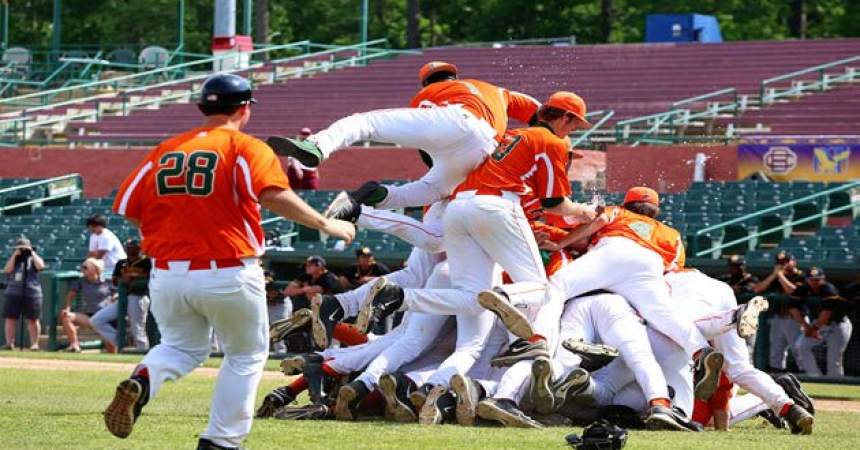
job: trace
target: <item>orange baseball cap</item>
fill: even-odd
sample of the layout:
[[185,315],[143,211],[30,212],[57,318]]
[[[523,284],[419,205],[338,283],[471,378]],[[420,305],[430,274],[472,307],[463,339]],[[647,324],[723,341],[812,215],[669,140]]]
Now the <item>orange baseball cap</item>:
[[456,75],[458,71],[457,67],[453,64],[442,61],[433,61],[425,64],[419,71],[419,79],[422,85],[425,85],[425,80],[436,73],[445,72],[449,72]]
[[650,188],[638,186],[639,187],[633,187],[628,190],[624,198],[623,203],[626,204],[632,202],[643,202],[650,203],[656,206],[659,206],[659,196],[657,192]]
[[591,123],[585,118],[587,111],[586,104],[583,99],[574,93],[565,91],[559,91],[552,94],[544,104],[545,105],[557,108],[568,112],[574,115],[588,126],[590,127]]

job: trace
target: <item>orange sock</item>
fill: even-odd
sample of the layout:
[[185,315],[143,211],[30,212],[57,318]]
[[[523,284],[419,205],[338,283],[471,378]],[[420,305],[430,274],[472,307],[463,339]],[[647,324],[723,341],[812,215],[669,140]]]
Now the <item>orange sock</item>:
[[288,389],[295,395],[297,395],[307,389],[308,385],[306,380],[303,375],[298,377],[298,378],[288,385]]
[[671,402],[669,399],[665,398],[658,398],[650,400],[649,405],[652,406],[660,405],[665,407],[667,408],[671,408]]
[[332,337],[345,345],[350,346],[360,345],[368,342],[367,336],[359,331],[353,325],[342,323],[336,323],[332,331]]
[[546,338],[544,336],[537,334],[535,334],[529,338],[528,341],[528,342],[533,343],[535,343],[542,340],[546,342]]
[[330,367],[330,365],[326,362],[321,365],[321,367],[322,371],[328,375],[333,377],[338,378],[342,377],[343,375],[337,372],[337,371]]

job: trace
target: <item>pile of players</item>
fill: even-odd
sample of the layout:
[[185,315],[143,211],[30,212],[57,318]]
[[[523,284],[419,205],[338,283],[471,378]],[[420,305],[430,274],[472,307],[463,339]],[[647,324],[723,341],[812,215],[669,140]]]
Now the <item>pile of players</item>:
[[[761,296],[739,307],[730,286],[684,266],[684,249],[679,233],[656,219],[660,212],[659,194],[647,187],[631,187],[621,205],[582,204],[571,201],[568,168],[580,156],[572,150],[567,135],[588,125],[585,102],[573,92],[558,91],[541,103],[528,96],[477,80],[459,78],[455,65],[433,61],[420,69],[421,88],[408,108],[354,114],[303,141],[274,137],[267,142],[277,151],[314,168],[333,153],[359,141],[387,142],[420,149],[430,171],[420,179],[398,187],[369,182],[350,194],[340,193],[325,214],[397,236],[415,245],[405,268],[346,293],[313,297],[310,308],[272,326],[270,333],[273,340],[310,329],[317,351],[284,359],[283,373],[299,377],[268,394],[257,412],[259,417],[354,420],[363,416],[382,416],[387,420],[425,424],[494,422],[513,427],[539,428],[549,424],[588,423],[598,419],[659,430],[699,431],[712,422],[717,430],[759,415],[794,433],[811,434],[814,424],[814,405],[790,374],[774,379],[751,366],[745,339],[755,333],[759,315],[768,305]],[[395,213],[390,210],[426,205],[423,222]],[[394,317],[403,319],[386,334],[368,334],[390,323]],[[292,405],[302,391],[308,390],[311,405]],[[508,130],[508,117],[530,124],[525,128]],[[734,398],[735,384],[749,394]]]

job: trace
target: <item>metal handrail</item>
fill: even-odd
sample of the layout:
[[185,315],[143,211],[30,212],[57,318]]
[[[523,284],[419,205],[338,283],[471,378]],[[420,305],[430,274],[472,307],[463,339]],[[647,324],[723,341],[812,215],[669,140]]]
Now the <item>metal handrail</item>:
[[76,173],[45,179],[37,180],[32,182],[0,189],[0,195],[5,194],[18,190],[25,189],[38,186],[40,185],[63,180],[71,178],[76,178],[80,179],[82,175]]
[[735,103],[737,103],[738,95],[737,89],[733,87],[723,89],[700,95],[680,100],[672,103],[673,108],[683,105],[709,99],[715,97],[722,96],[726,94],[734,94]]
[[575,148],[587,139],[604,124],[612,117],[614,116],[615,112],[614,110],[605,111],[601,110],[587,113],[586,117],[592,116],[596,116],[602,114],[603,116],[587,130],[579,136],[571,143],[571,147]]
[[[748,214],[740,217],[706,227],[696,231],[693,235],[693,241],[690,246],[695,256],[699,256],[711,253],[726,246],[699,251],[698,248],[698,238],[710,232],[718,230],[723,230],[729,226],[745,222],[751,219],[760,217],[771,213],[826,196],[836,192],[847,191],[856,188],[860,188],[860,181],[856,181],[828,189]],[[753,233],[738,240],[732,241],[731,245],[751,240],[760,236],[786,227],[778,227],[770,230]],[[809,221],[824,217],[825,216],[848,208],[844,206],[832,210],[828,209],[809,217],[813,217]],[[846,206],[856,206],[860,201],[853,201]]]
[[[844,65],[856,61],[860,61],[860,55],[854,56],[810,67],[796,71],[766,79],[761,82],[759,93],[759,105],[762,106],[766,103],[771,102],[777,98],[791,95],[802,92],[805,90],[818,90],[822,91],[826,89],[828,82],[826,70],[835,67]],[[785,92],[780,94],[768,95],[766,91],[769,85],[782,81],[793,79],[799,76],[817,72],[819,76],[819,80],[815,82],[810,89],[804,89],[801,87],[792,88]]]

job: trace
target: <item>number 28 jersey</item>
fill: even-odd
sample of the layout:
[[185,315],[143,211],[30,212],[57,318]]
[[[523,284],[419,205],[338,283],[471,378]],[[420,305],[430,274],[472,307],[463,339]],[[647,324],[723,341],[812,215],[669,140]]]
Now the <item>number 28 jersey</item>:
[[265,243],[258,200],[260,193],[269,188],[289,189],[289,182],[278,159],[265,143],[239,131],[222,128],[201,127],[170,138],[158,145],[121,185],[113,206],[114,213],[139,221],[142,250],[152,258],[165,260],[230,259],[263,255]]

